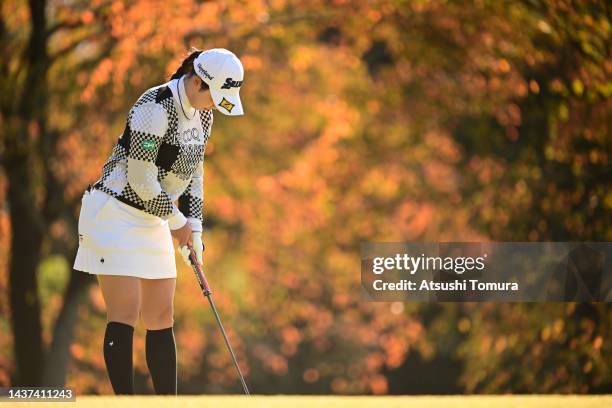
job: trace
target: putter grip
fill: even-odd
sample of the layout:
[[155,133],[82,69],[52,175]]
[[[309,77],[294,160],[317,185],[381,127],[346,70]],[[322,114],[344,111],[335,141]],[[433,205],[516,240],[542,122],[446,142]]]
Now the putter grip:
[[193,268],[199,283],[203,292],[207,296],[212,293],[199,263],[197,260],[197,257],[192,247],[189,247],[190,251],[189,259],[190,259]]

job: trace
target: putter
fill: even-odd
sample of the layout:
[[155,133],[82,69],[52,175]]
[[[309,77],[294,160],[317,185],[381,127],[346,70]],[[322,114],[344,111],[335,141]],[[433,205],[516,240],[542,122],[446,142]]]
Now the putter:
[[246,395],[250,395],[248,388],[243,375],[239,367],[238,363],[223,326],[218,313],[212,299],[212,293],[204,274],[204,273],[197,259],[195,252],[191,246],[188,246],[190,253],[189,258],[195,274],[204,295],[207,297],[216,319],[224,338],[225,342],[233,360],[236,369],[239,375],[242,386]]

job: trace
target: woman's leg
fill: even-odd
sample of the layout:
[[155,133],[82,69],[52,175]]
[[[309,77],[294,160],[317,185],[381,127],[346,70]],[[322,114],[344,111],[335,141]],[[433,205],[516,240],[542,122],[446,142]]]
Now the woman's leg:
[[147,329],[146,340],[146,360],[153,382],[156,394],[177,394],[177,362],[175,340],[173,330],[173,302],[176,283],[176,278],[166,279],[141,279],[142,301],[142,317]]
[[127,276],[97,275],[107,310],[107,324],[105,334],[103,351],[108,374],[115,394],[134,394],[132,351],[134,327],[139,315],[140,301],[140,285],[137,278]]

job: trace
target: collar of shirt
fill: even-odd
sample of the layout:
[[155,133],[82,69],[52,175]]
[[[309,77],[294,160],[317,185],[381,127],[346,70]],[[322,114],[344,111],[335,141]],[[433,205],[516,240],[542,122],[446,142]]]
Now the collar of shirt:
[[[179,110],[182,102],[182,108],[188,119],[193,118],[195,114],[195,110],[190,103],[187,96],[184,84],[184,75],[179,79],[174,79],[169,82],[169,86],[173,94],[175,100],[179,106]],[[180,114],[184,116],[182,112]],[[178,96],[180,92],[180,97]]]

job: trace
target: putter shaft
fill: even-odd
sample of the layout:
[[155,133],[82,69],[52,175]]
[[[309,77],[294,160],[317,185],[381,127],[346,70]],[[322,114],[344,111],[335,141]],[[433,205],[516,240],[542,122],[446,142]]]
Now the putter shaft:
[[207,297],[219,327],[221,331],[227,347],[232,357],[234,365],[238,373],[244,391],[246,395],[250,395],[246,382],[238,364],[236,357],[227,336],[216,308],[212,299],[212,293],[204,274],[197,260],[194,250],[190,246],[190,260],[203,294]]

